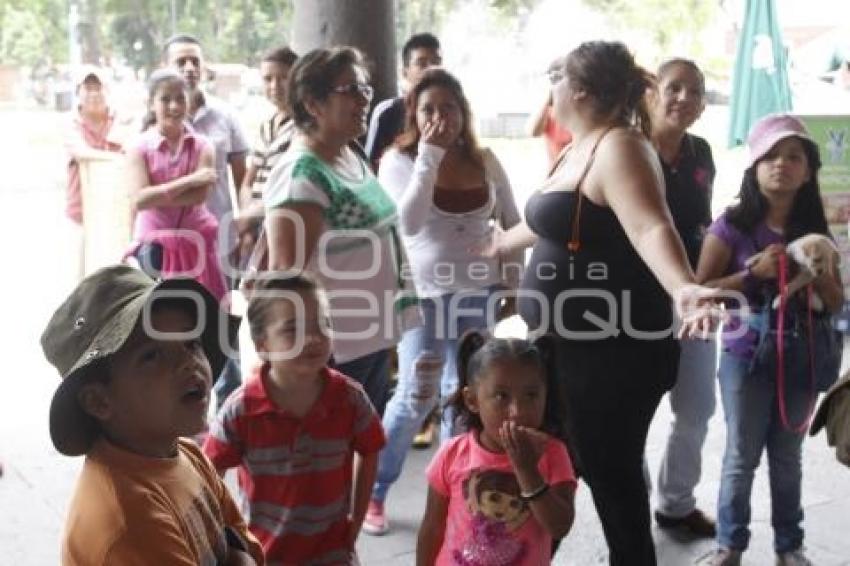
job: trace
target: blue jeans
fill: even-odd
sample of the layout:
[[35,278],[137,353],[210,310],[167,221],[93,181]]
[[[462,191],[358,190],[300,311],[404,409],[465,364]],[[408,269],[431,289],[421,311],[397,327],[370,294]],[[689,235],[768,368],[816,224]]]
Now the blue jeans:
[[[475,292],[445,295],[432,299],[423,299],[421,305],[424,325],[406,331],[398,346],[399,375],[396,390],[388,404],[383,419],[383,425],[387,438],[387,443],[380,453],[376,480],[372,500],[384,501],[389,488],[399,478],[411,441],[440,398],[444,402],[456,391],[458,383],[456,360],[458,341],[468,329],[486,330],[489,326],[486,306],[492,289],[482,289]],[[454,425],[454,412],[447,407],[443,411],[441,426],[441,441],[446,441],[458,432]]]
[[340,372],[353,379],[362,385],[369,399],[373,405],[378,415],[383,415],[389,391],[389,379],[390,349],[383,349],[340,364],[332,363],[332,366]]
[[674,417],[665,452],[659,469],[658,482],[659,511],[665,515],[679,518],[684,517],[693,511],[696,505],[694,490],[701,476],[701,452],[708,428],[708,422],[715,410],[715,380],[717,372],[717,343],[713,340],[684,340],[680,342],[681,352],[676,383],[669,393],[669,401]]
[[242,384],[240,362],[238,358],[228,358],[225,363],[221,372],[217,378],[213,388],[215,393],[217,409],[221,408],[224,402],[230,394]]
[[[804,434],[785,429],[780,419],[777,397],[775,376],[750,373],[750,361],[725,352],[721,356],[719,372],[721,396],[727,428],[726,446],[724,455],[718,504],[718,543],[722,546],[739,550],[747,549],[750,536],[749,525],[751,514],[750,502],[753,479],[763,451],[767,450],[775,552],[782,553],[797,550],[803,545],[801,494],[802,469],[801,452]],[[807,409],[809,391],[804,387],[787,386],[784,394],[789,420],[792,426],[801,422]],[[795,376],[786,375],[786,380],[793,380]]]

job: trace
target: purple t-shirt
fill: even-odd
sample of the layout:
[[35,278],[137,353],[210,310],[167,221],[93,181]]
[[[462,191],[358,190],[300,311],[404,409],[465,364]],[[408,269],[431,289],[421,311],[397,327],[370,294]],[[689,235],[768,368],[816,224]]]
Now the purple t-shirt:
[[[729,212],[725,212],[711,224],[708,233],[718,238],[731,249],[732,255],[723,276],[731,275],[746,269],[746,260],[768,246],[776,243],[783,244],[784,240],[782,235],[770,229],[763,221],[756,226],[751,234],[745,234],[729,222],[727,216]],[[742,336],[730,338],[729,333],[741,327],[741,318],[733,315],[724,327],[723,344],[725,350],[737,356],[747,358],[752,357],[758,336],[754,330],[749,330]],[[750,308],[761,308],[760,286],[752,286],[744,289],[743,293],[749,303]]]

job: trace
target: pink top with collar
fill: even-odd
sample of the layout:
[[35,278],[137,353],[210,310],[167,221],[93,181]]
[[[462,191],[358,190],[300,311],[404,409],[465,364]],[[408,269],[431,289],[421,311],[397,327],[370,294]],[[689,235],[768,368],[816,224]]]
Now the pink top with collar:
[[[163,277],[190,276],[203,284],[220,300],[225,294],[225,286],[216,251],[218,228],[218,222],[202,202],[196,205],[167,207],[163,206],[144,209],[137,213],[134,226],[134,243],[128,255],[134,253],[142,243],[157,242],[163,245]],[[185,126],[178,151],[172,155],[166,138],[154,127],[146,131],[133,150],[140,152],[144,160],[151,185],[159,185],[193,173],[197,169],[203,149],[210,144],[207,140],[193,131],[189,126]]]

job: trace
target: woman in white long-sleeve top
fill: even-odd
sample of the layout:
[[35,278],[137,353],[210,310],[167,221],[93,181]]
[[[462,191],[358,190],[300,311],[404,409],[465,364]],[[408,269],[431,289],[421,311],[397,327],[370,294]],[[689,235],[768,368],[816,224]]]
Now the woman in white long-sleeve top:
[[[398,346],[399,376],[397,390],[387,406],[382,422],[389,441],[380,454],[378,476],[363,531],[381,535],[389,530],[383,505],[389,488],[400,475],[406,453],[417,430],[439,400],[453,395],[457,386],[456,353],[458,338],[469,329],[486,329],[509,310],[514,302],[494,294],[498,289],[516,287],[522,268],[522,254],[505,261],[483,258],[469,250],[488,238],[495,222],[504,230],[521,221],[507,176],[492,151],[480,148],[473,134],[470,109],[459,82],[443,68],[428,69],[406,98],[406,128],[393,147],[384,154],[379,167],[379,182],[396,200],[403,241],[411,264],[413,281],[421,301],[424,325],[405,332]],[[453,418],[449,411],[444,411],[440,430],[443,442],[453,435]]]

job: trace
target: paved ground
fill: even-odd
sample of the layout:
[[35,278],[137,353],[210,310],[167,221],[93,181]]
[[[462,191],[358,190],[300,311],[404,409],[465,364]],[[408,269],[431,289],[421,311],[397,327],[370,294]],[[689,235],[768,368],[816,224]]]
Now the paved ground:
[[[6,395],[0,396],[0,457],[7,471],[0,484],[0,564],[44,566],[57,564],[57,544],[69,498],[81,460],[61,457],[52,449],[47,434],[47,408],[58,377],[41,356],[37,341],[48,316],[73,284],[74,260],[70,253],[73,236],[62,218],[62,152],[55,142],[56,117],[45,113],[0,112],[0,131],[8,133],[0,143],[0,155],[4,155],[4,179],[0,186],[0,207],[3,211],[4,275],[0,280],[3,320],[0,332],[7,368],[4,378]],[[821,436],[805,443],[804,493],[806,542],[812,562],[820,566],[850,565],[850,471],[837,463]],[[358,547],[365,565],[405,565],[414,563],[415,534],[424,506],[424,470],[432,451],[412,452],[402,479],[390,495],[388,507],[393,526],[393,534],[377,539],[364,535]],[[605,545],[585,486],[579,488],[576,523],[557,556],[555,564],[583,566],[606,563]],[[758,473],[753,498],[753,541],[744,563],[751,566],[772,565],[769,495],[764,467]],[[722,418],[714,416],[704,454],[704,478],[697,491],[700,506],[711,512],[715,505],[724,435]],[[660,563],[669,566],[689,565],[712,548],[711,541],[680,541],[660,532],[655,532]],[[646,454],[654,477],[670,419],[666,401],[654,419]],[[512,157],[506,154],[506,167],[513,176]]]

